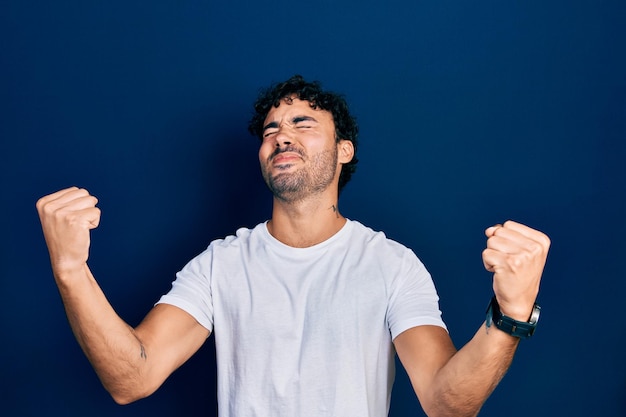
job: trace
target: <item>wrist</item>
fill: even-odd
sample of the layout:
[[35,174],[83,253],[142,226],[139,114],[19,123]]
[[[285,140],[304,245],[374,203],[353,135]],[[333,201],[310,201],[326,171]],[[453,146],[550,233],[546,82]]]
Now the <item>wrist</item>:
[[518,320],[505,314],[501,311],[496,297],[494,296],[491,301],[486,312],[486,323],[487,329],[493,325],[500,330],[512,336],[520,338],[529,338],[534,334],[537,324],[541,308],[539,305],[535,304],[529,318],[522,320]]
[[528,321],[533,311],[537,294],[536,292],[527,296],[517,295],[514,297],[506,297],[501,294],[495,293],[494,297],[498,305],[500,311],[505,315],[518,321]]
[[52,268],[54,277],[58,285],[65,284],[70,284],[79,280],[83,280],[89,276],[87,264],[83,262],[83,264],[71,265],[53,265]]
[[513,307],[509,305],[504,305],[499,303],[496,297],[496,302],[498,302],[499,309],[502,314],[515,320],[520,321],[524,321],[524,322],[529,320],[532,313],[534,307],[534,303],[532,303],[528,306],[518,307]]

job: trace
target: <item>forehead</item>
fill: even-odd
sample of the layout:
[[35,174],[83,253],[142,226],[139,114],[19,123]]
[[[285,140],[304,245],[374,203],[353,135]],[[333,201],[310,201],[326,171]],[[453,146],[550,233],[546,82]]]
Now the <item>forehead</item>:
[[314,117],[318,122],[328,121],[332,122],[333,120],[332,114],[328,111],[318,108],[316,109],[312,108],[310,102],[305,100],[301,100],[297,98],[293,97],[291,98],[281,99],[278,107],[272,106],[265,119],[265,123],[284,120],[299,116],[309,116]]

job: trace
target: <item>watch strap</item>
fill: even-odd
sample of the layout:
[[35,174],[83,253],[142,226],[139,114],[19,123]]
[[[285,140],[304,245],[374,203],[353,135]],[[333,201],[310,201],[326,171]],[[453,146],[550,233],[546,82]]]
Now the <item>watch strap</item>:
[[493,324],[496,327],[502,331],[512,336],[520,338],[530,338],[534,333],[536,328],[539,315],[541,309],[539,305],[535,303],[531,316],[528,322],[518,321],[503,314],[500,310],[496,297],[494,295],[487,309],[486,326],[489,327]]

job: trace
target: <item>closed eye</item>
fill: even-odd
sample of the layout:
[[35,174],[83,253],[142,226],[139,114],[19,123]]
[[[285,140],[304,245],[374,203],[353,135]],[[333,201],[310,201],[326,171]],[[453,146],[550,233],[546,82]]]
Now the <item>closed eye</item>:
[[[316,119],[310,116],[297,116],[292,118],[290,122],[285,125],[289,126],[294,127],[298,129],[307,129],[315,127],[319,123]],[[271,122],[264,126],[263,131],[263,138],[268,138],[278,133],[279,129],[279,123],[275,121]]]
[[266,138],[274,134],[278,131],[278,123],[274,122],[271,122],[267,124],[267,125],[263,127],[263,137]]
[[298,128],[310,128],[317,124],[317,120],[312,117],[308,116],[299,116],[292,119],[292,123]]
[[263,137],[266,138],[270,137],[270,136],[275,134],[279,131],[276,129],[266,129],[263,134]]

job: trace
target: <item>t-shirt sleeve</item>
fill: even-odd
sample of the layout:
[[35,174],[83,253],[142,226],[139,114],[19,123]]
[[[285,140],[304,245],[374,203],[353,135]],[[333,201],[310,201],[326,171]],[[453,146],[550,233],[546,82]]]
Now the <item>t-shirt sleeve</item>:
[[211,285],[211,266],[213,257],[211,245],[206,251],[194,258],[178,273],[170,291],[166,294],[162,296],[156,304],[168,304],[173,305],[185,311],[195,318],[201,325],[210,331],[213,331],[213,307]]
[[393,340],[401,333],[410,328],[423,325],[433,325],[442,327],[447,330],[446,326],[441,317],[441,312],[439,308],[439,299],[431,276],[422,263],[412,251],[407,249],[401,261],[401,266],[398,274],[392,282],[390,293],[387,316],[388,323],[391,334]]

